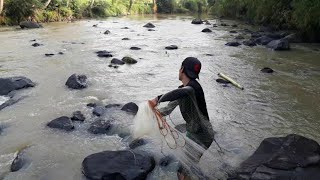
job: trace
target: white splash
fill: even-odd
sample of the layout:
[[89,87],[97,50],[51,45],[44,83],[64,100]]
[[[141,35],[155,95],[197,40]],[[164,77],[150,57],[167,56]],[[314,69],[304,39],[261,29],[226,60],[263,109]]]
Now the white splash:
[[9,97],[5,96],[0,96],[0,106],[10,99]]

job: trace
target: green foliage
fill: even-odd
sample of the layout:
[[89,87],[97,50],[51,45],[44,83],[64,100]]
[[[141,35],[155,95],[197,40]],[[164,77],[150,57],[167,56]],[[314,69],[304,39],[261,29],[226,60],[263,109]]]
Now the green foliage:
[[175,8],[176,4],[174,0],[157,0],[158,12],[161,13],[171,13],[175,12]]
[[19,23],[26,18],[33,15],[34,10],[38,7],[40,7],[40,5],[39,1],[35,0],[11,0],[5,3],[5,16],[13,20],[14,23]]
[[184,2],[184,7],[190,11],[193,12],[198,12],[199,8],[198,10],[198,1],[194,0],[188,0]]

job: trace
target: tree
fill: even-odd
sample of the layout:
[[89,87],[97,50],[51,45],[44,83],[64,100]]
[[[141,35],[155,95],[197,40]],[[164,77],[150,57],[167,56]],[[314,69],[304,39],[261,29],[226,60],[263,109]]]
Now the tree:
[[51,1],[52,0],[47,0],[47,1],[44,6],[44,10],[45,9],[47,8]]
[[3,9],[4,0],[0,0],[0,15]]

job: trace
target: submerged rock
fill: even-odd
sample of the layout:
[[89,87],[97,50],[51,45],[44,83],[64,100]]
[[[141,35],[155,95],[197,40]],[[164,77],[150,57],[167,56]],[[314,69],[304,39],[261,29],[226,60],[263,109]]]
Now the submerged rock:
[[11,162],[10,170],[11,172],[15,172],[18,171],[24,167],[27,163],[29,159],[27,158],[26,149],[29,147],[27,146],[23,148],[22,149],[17,151],[15,155],[15,157],[12,163]]
[[122,38],[122,40],[131,40],[128,38]]
[[35,22],[29,21],[24,21],[20,23],[20,26],[22,29],[27,28],[31,28],[29,29],[34,28],[42,28],[42,25],[39,24]]
[[220,79],[216,79],[216,83],[217,82],[221,84],[228,84],[232,82],[229,81],[224,79],[218,78]]
[[106,34],[110,34],[112,32],[108,30],[107,30],[103,33]]
[[251,46],[249,47],[256,46],[256,43],[252,40],[246,40],[248,41],[243,41],[243,44],[246,46]]
[[106,109],[120,107],[122,105],[120,104],[109,104],[105,106]]
[[239,169],[237,171],[235,176],[229,179],[249,179],[256,180],[287,179],[300,179],[317,180],[320,176],[320,148],[319,144],[315,141],[298,135],[292,134],[285,137],[274,137],[263,140],[259,147],[254,153],[254,154],[241,164]]
[[43,46],[43,44],[37,43],[33,43],[32,46],[35,47]]
[[106,112],[106,108],[103,106],[98,106],[94,107],[94,108],[92,113],[97,116],[101,116],[105,114]]
[[230,30],[232,31],[229,31],[229,33],[236,33],[238,32],[234,30]]
[[227,46],[231,46],[236,47],[242,45],[238,42],[229,42],[225,44]]
[[113,56],[110,52],[106,51],[98,51],[97,54],[98,57],[107,57],[105,58],[113,57]]
[[82,123],[85,119],[84,115],[80,112],[82,111],[75,111],[74,113],[73,111],[73,116],[71,118],[72,121],[82,121]]
[[155,160],[150,156],[139,154],[133,151],[106,151],[94,154],[93,154],[85,158],[82,164],[83,173],[88,179],[99,180],[111,180],[124,179],[131,180],[146,179],[149,173],[154,169],[155,165]]
[[194,24],[203,24],[203,21],[200,19],[194,19],[194,21],[193,19],[191,23]]
[[126,56],[127,57],[123,57],[122,60],[124,62],[127,64],[136,64],[138,61],[130,57]]
[[0,95],[7,95],[11,92],[15,90],[18,90],[26,88],[33,87],[35,86],[35,83],[34,83],[29,79],[25,77],[19,76],[15,77],[3,78],[0,78]]
[[232,27],[238,27],[238,25],[234,24],[233,23]]
[[136,139],[132,141],[129,145],[130,149],[134,149],[140,146],[142,146],[148,143],[147,142],[145,139]]
[[178,49],[178,46],[174,45],[170,45],[170,46],[165,47],[165,49],[170,50],[174,50]]
[[241,35],[239,35],[234,38],[236,39],[245,39],[245,37]]
[[50,53],[46,53],[45,56],[50,57],[55,55],[56,54]]
[[70,118],[65,116],[63,116],[53,120],[46,125],[51,128],[59,129],[67,131],[71,131],[74,130],[74,126]]
[[148,29],[148,31],[156,31],[153,29]]
[[255,39],[255,43],[261,45],[266,45],[270,42],[274,40],[275,39],[273,39],[269,37],[264,35],[265,36],[258,37],[260,38]]
[[151,28],[155,28],[155,24],[154,26],[153,24],[149,22],[149,23],[146,24],[142,27]]
[[137,47],[131,47],[130,50],[141,50],[141,48]]
[[99,119],[97,120],[91,124],[90,129],[89,127],[88,132],[92,133],[93,134],[105,134],[110,135],[113,133],[110,131],[112,128],[112,120],[107,120]]
[[87,107],[96,107],[97,106],[96,103],[89,103],[88,102]]
[[65,84],[68,88],[73,89],[82,89],[87,88],[87,81],[86,83],[87,77],[84,75],[80,75],[74,74],[70,76]]
[[122,65],[126,63],[121,60],[116,58],[113,58],[111,61],[112,64]]
[[261,68],[261,72],[266,73],[272,73],[275,71],[273,69],[266,67],[262,69]]
[[267,44],[267,47],[272,49],[276,51],[290,50],[290,45],[288,40],[286,39],[282,39],[278,40],[274,40]]
[[208,33],[213,31],[208,28],[203,29],[202,32]]
[[137,113],[139,108],[135,103],[131,102],[126,104],[120,109],[123,111],[130,112],[136,114]]

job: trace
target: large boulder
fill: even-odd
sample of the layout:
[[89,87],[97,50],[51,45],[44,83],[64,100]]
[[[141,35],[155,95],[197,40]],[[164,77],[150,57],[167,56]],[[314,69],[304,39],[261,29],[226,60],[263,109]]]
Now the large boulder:
[[315,141],[295,134],[292,134],[285,137],[278,137],[268,138],[262,141],[262,142],[254,154],[241,164],[239,169],[237,171],[235,176],[229,179],[250,180],[263,180],[302,179],[315,180],[319,179],[320,175],[320,148],[319,144]]
[[194,21],[193,19],[191,23],[194,24],[203,24],[203,21],[200,19],[194,19]]
[[112,135],[112,131],[111,130],[113,126],[112,125],[113,120],[107,120],[99,119],[97,120],[91,124],[90,128],[88,130],[90,133],[95,134],[103,134]]
[[15,172],[18,171],[24,167],[28,164],[30,160],[27,156],[26,149],[30,146],[26,146],[22,148],[15,153],[15,157],[11,164],[10,169],[11,172]]
[[123,57],[122,60],[124,62],[127,64],[136,64],[137,62],[138,61],[130,57],[126,56],[127,57]]
[[126,104],[121,108],[121,110],[135,114],[137,113],[139,108],[135,103],[131,102]]
[[88,86],[86,81],[87,79],[88,78],[84,75],[80,75],[74,74],[70,76],[65,84],[68,88],[73,89],[83,89],[87,87]]
[[288,50],[290,50],[290,45],[288,40],[286,39],[281,39],[279,40],[274,40],[268,43],[267,46],[267,47],[277,51]]
[[274,39],[269,37],[265,35],[263,36],[262,36],[258,38],[255,39],[255,43],[261,45],[266,45],[270,42],[274,40]]
[[20,23],[20,26],[22,29],[27,28],[42,28],[42,25],[39,24],[35,22],[29,21],[24,21]]
[[46,125],[51,128],[59,129],[67,131],[71,131],[74,130],[74,126],[70,118],[65,116],[63,116],[53,120]]
[[83,174],[89,179],[92,180],[135,180],[146,179],[149,173],[154,169],[155,165],[155,161],[152,157],[145,155],[140,154],[132,151],[106,151],[98,153],[87,156],[82,163]]
[[35,85],[35,83],[34,83],[29,79],[25,77],[11,77],[7,78],[0,78],[0,95],[7,95],[12,91],[27,88],[36,86]]

